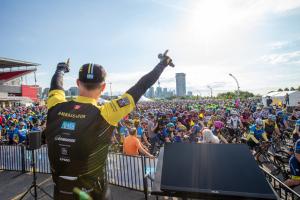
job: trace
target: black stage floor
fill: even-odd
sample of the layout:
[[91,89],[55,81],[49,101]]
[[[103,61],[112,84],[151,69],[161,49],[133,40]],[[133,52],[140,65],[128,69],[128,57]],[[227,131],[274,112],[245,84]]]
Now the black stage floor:
[[[0,200],[8,200],[13,199],[17,200],[27,189],[30,185],[32,181],[32,177],[30,173],[23,174],[19,172],[11,171],[0,171]],[[143,192],[139,192],[111,185],[109,185],[110,189],[112,193],[113,200],[141,200],[145,198]],[[53,189],[53,183],[50,174],[43,174],[37,173],[38,184],[44,189],[52,195]],[[49,200],[50,198],[46,196],[43,196],[43,194],[39,194],[40,200]],[[34,199],[28,194],[26,200]],[[154,197],[150,197],[149,200],[154,200]]]

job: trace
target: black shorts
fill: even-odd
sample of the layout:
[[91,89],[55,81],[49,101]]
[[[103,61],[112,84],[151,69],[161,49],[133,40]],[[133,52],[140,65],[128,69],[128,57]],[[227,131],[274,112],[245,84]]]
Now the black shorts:
[[248,142],[247,140],[247,145],[251,148],[249,149],[253,149],[259,145],[254,142],[255,141],[249,140]]

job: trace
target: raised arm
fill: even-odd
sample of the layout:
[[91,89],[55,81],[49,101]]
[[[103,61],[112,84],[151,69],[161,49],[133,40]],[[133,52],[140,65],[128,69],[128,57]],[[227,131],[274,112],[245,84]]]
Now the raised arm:
[[47,105],[48,109],[52,108],[54,106],[59,103],[65,102],[66,101],[65,97],[65,93],[63,87],[63,79],[64,73],[70,72],[69,71],[69,66],[68,62],[66,63],[62,62],[57,65],[57,68],[51,80],[51,83],[49,92],[48,96]]
[[116,126],[119,121],[134,109],[135,105],[143,94],[145,93],[147,89],[151,87],[158,79],[162,73],[165,68],[169,65],[174,66],[172,63],[172,59],[166,55],[167,51],[160,58],[160,62],[156,65],[152,71],[145,75],[132,87],[124,94],[120,98],[116,99],[104,104],[100,109],[101,110],[101,114],[108,123],[114,126]]
[[139,102],[138,101],[145,92],[157,81],[164,70],[168,65],[174,66],[172,63],[172,59],[166,55],[167,51],[164,55],[162,55],[160,63],[157,64],[154,69],[147,74],[142,77],[134,86],[129,89],[126,93],[130,94],[133,98],[135,103]]

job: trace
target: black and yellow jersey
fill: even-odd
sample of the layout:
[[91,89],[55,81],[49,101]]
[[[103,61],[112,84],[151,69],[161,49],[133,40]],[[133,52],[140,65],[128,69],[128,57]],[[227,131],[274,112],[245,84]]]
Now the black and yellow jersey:
[[268,135],[272,135],[275,130],[279,128],[278,127],[276,123],[274,122],[269,121],[271,120],[265,119],[267,120],[263,120],[263,127],[265,131]]
[[104,167],[112,132],[114,128],[120,120],[134,109],[135,105],[133,98],[129,94],[125,94],[118,99],[108,102],[101,106],[97,105],[96,100],[86,97],[79,96],[73,101],[66,101],[64,91],[60,90],[52,90],[49,94],[47,105],[49,110],[48,115],[47,128],[45,132],[49,150],[49,157],[53,173],[57,176],[67,176],[76,177],[81,176],[91,180],[103,175],[103,167]]
[[101,187],[96,187],[95,184],[104,179],[104,168],[108,152],[108,148],[113,131],[118,122],[135,108],[135,104],[146,91],[150,87],[156,82],[166,66],[159,63],[153,70],[144,76],[124,94],[119,98],[106,103],[101,106],[97,104],[96,99],[80,96],[71,101],[66,101],[63,86],[63,78],[64,72],[58,69],[52,78],[50,90],[47,102],[48,112],[47,123],[45,131],[46,141],[48,145],[48,152],[52,175],[55,184],[54,191],[54,199],[72,199],[72,188],[77,187],[93,193],[98,188],[100,192],[106,190]]

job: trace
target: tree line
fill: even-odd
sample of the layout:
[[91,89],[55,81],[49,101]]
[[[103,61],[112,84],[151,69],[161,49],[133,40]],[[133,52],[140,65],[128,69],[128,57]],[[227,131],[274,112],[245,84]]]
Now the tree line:
[[[231,92],[219,93],[217,96],[217,98],[224,99],[236,99],[238,97],[238,93],[236,90],[235,92]],[[252,93],[247,91],[240,91],[239,94],[239,98],[241,99],[245,99],[253,97],[254,97],[256,96]]]
[[288,87],[284,88],[285,89],[280,88],[277,90],[278,92],[285,91],[297,91],[295,90],[300,91],[300,86],[297,87],[299,88],[290,87],[289,89]]

